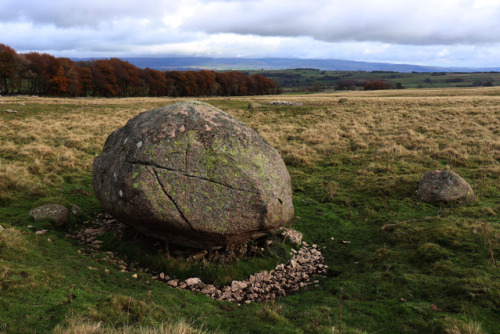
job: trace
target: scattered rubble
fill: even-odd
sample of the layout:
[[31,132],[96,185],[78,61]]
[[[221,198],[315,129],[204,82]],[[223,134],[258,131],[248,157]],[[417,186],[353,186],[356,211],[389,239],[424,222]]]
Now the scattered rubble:
[[106,215],[99,215],[93,220],[84,222],[84,224],[92,226],[86,228],[79,231],[74,235],[67,235],[80,241],[85,244],[89,245],[95,249],[100,249],[103,241],[97,240],[98,237],[107,232],[111,232],[118,236],[122,235],[127,226]]
[[290,106],[301,106],[304,104],[299,102],[285,101],[274,101],[270,102],[267,102],[272,105]]
[[288,263],[277,265],[274,270],[260,272],[252,275],[247,279],[243,281],[234,281],[229,285],[219,288],[211,284],[204,284],[199,277],[189,278],[184,281],[177,279],[171,279],[162,273],[158,276],[154,276],[153,279],[165,282],[169,286],[203,294],[215,300],[222,300],[234,302],[240,304],[247,304],[253,302],[262,302],[284,297],[291,292],[306,288],[312,284],[316,284],[320,281],[310,279],[314,276],[325,274],[328,266],[324,264],[324,259],[316,244],[309,246],[303,242],[303,247],[299,249]]
[[[241,281],[233,280],[231,284],[220,288],[212,284],[206,284],[198,277],[193,277],[182,280],[170,277],[163,272],[159,273],[151,273],[154,280],[163,282],[173,288],[178,288],[197,293],[201,293],[215,300],[221,300],[233,302],[240,305],[255,302],[262,302],[284,297],[294,291],[306,288],[311,285],[316,285],[319,281],[311,279],[315,276],[325,274],[328,266],[324,264],[324,259],[316,244],[310,245],[305,242],[299,243],[302,247],[298,250],[292,248],[293,257],[286,263],[277,265],[274,270],[255,273],[245,280]],[[67,235],[91,247],[86,254],[94,254],[101,246],[102,242],[96,238],[107,232],[111,232],[120,237],[128,227],[107,215],[100,215],[92,220],[83,223],[89,226],[72,235]],[[149,272],[149,270],[134,266],[134,270],[124,261],[115,257],[113,252],[105,252],[106,256],[102,260],[119,268],[124,272],[131,272],[133,278],[139,279],[137,272]],[[302,236],[300,232],[290,229],[286,229],[282,232],[284,237],[291,232],[297,232],[290,234],[295,236],[294,241],[301,240]],[[193,261],[196,258],[209,259],[213,256],[199,251],[190,257]],[[244,250],[238,250],[237,253]]]

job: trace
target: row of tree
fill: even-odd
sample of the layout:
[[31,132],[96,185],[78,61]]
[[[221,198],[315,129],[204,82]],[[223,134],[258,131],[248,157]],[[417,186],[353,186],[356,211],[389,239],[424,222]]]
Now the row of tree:
[[384,80],[371,80],[369,81],[365,80],[360,80],[348,79],[346,80],[341,80],[339,84],[334,88],[337,90],[357,90],[358,88],[362,88],[365,90],[372,90],[393,89],[403,89],[403,86],[399,81],[394,84],[390,81]]
[[34,52],[19,54],[9,46],[0,43],[0,94],[19,94],[69,96],[126,97],[141,96],[224,96],[277,94],[281,92],[279,84],[274,81],[259,74],[249,75],[234,71],[229,72],[199,71],[159,71],[148,68],[142,69],[126,61],[115,58],[79,62],[75,62],[67,58],[57,58],[51,55]]

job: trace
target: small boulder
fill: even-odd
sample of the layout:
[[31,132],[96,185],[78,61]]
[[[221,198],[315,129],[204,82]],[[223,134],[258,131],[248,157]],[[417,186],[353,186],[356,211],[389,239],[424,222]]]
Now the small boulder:
[[286,224],[293,216],[292,192],[289,173],[277,150],[257,133],[225,112],[206,103],[195,101],[186,101],[142,113],[114,132],[107,138],[102,154],[95,159],[93,164],[94,190],[104,209],[119,221],[129,224],[145,234],[176,244],[199,249],[214,249],[241,243],[264,236]]
[[167,280],[167,284],[173,287],[177,287],[179,283],[179,279],[173,279],[168,281]]
[[458,200],[470,200],[474,198],[474,193],[471,187],[464,179],[454,172],[450,170],[438,171],[440,170],[428,171],[418,185],[417,195],[420,200],[431,203],[446,202],[450,202]]
[[262,107],[262,104],[256,102],[250,101],[248,104],[248,109],[252,109]]
[[281,233],[285,240],[293,244],[300,245],[302,242],[303,235],[300,232],[290,228],[284,228]]
[[76,217],[80,217],[84,214],[83,213],[80,207],[74,204],[71,204],[70,206],[70,210],[72,214]]
[[231,291],[234,292],[242,290],[247,288],[248,286],[248,284],[242,281],[239,281],[233,280],[231,284]]
[[57,226],[65,226],[68,222],[69,210],[65,206],[57,204],[47,204],[36,208],[30,211],[29,215],[36,221],[40,220],[45,219],[53,220]]
[[185,280],[185,281],[187,285],[187,286],[191,286],[198,285],[202,283],[201,279],[197,277],[192,277],[194,278],[189,278]]

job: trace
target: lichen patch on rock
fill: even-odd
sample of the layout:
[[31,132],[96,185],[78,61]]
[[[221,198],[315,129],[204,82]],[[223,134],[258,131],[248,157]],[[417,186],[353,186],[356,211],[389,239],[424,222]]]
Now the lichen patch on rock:
[[95,159],[93,168],[94,176],[94,190],[104,209],[120,221],[131,225],[146,234],[185,246],[197,248],[217,248],[257,238],[277,229],[287,223],[293,215],[292,193],[289,174],[278,152],[265,140],[253,130],[223,111],[208,104],[195,101],[186,101],[142,113],[111,134],[106,141],[102,154]]

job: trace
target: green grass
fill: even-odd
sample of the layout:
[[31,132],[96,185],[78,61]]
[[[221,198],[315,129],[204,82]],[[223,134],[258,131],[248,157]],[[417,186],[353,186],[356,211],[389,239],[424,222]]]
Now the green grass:
[[[0,204],[0,292],[0,334],[5,327],[12,333],[43,333],[72,327],[75,323],[98,324],[110,330],[165,327],[165,323],[187,322],[194,329],[227,333],[338,333],[341,305],[343,333],[453,333],[474,329],[472,333],[497,333],[499,328],[500,308],[500,269],[492,265],[487,230],[496,257],[500,257],[500,147],[494,133],[500,112],[496,97],[477,96],[458,98],[422,97],[420,91],[407,91],[409,99],[349,95],[347,104],[338,105],[338,98],[330,96],[296,96],[305,103],[303,107],[268,106],[264,97],[255,98],[262,106],[249,111],[247,106],[252,98],[212,99],[207,101],[227,110],[265,136],[285,155],[292,181],[295,211],[293,227],[303,233],[305,241],[318,244],[329,267],[326,277],[318,277],[318,285],[273,302],[239,306],[172,288],[151,278],[151,274],[138,271],[138,278],[132,277],[133,272],[121,272],[119,265],[102,261],[108,251],[132,264],[133,268],[149,268],[182,278],[193,275],[218,284],[244,278],[258,270],[269,269],[288,255],[289,248],[275,247],[268,256],[251,258],[231,264],[202,264],[178,259],[168,260],[149,238],[135,238],[130,231],[121,240],[110,234],[102,235],[103,249],[94,253],[85,252],[86,247],[65,236],[102,211],[92,189],[91,160],[108,133],[132,116],[123,110],[138,112],[169,102],[155,99],[146,100],[138,107],[134,100],[97,100],[85,119],[110,118],[110,124],[89,125],[87,132],[95,131],[95,135],[70,145],[76,158],[69,167],[55,167],[68,139],[61,135],[46,138],[43,131],[38,131],[34,140],[25,134],[15,143],[20,150],[37,139],[56,151],[41,161],[44,173],[30,175],[30,182],[41,182],[44,192],[37,193],[30,183],[11,183]],[[469,181],[478,195],[474,202],[433,205],[420,202],[414,194],[425,171],[450,165],[452,169]],[[48,221],[33,222],[28,215],[29,210],[54,198],[64,203],[75,203],[83,209],[85,215],[66,228],[56,228]],[[23,106],[27,112],[20,117],[29,124],[41,116],[53,122],[71,114],[73,100],[65,100],[61,110],[59,100],[34,101]],[[31,157],[0,150],[0,166],[29,166]],[[1,120],[10,127],[22,126],[19,118],[1,113]],[[417,123],[404,123],[412,114],[397,118],[401,111],[410,110],[420,117]],[[333,127],[328,131],[311,132],[326,120]],[[1,132],[0,141],[13,142],[17,139]],[[15,101],[0,105],[0,110],[17,106]],[[455,153],[442,150],[452,145],[453,136]],[[463,121],[463,129],[455,129],[456,122]],[[49,230],[46,234],[34,234],[41,229]],[[87,140],[96,142],[95,146],[87,146]],[[461,89],[453,94],[466,94]],[[474,108],[477,99],[483,102]]]
[[[315,86],[320,87],[321,91],[331,91],[344,80],[363,80],[367,81],[376,80],[385,80],[391,82],[394,86],[400,82],[404,88],[447,88],[481,86],[480,82],[484,82],[491,81],[496,86],[500,80],[500,73],[496,72],[474,73],[435,73],[441,75],[433,75],[433,73],[403,73],[376,71],[372,72],[366,71],[325,71],[306,69],[291,69],[289,70],[268,70],[264,71],[254,70],[248,72],[251,74],[262,74],[279,82],[284,92],[290,93],[303,92],[310,90]],[[361,87],[357,89],[364,89],[361,84]],[[458,82],[452,80],[463,80]]]

